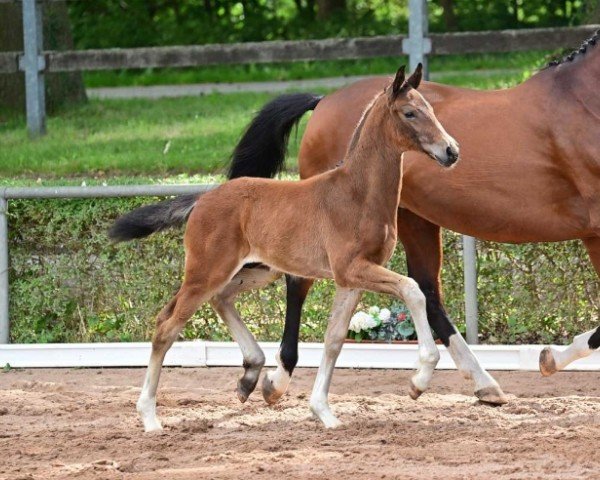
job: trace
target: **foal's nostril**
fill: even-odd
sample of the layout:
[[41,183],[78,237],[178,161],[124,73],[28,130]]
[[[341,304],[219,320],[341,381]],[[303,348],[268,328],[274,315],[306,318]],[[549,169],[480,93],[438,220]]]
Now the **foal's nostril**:
[[449,145],[446,149],[447,158],[450,163],[453,163],[457,161],[458,157],[458,151],[450,146]]

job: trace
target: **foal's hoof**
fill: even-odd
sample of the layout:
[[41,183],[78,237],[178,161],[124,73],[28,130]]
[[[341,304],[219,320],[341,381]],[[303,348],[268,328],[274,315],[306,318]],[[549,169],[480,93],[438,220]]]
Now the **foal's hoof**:
[[264,376],[262,384],[262,393],[263,397],[267,404],[272,405],[276,403],[282,396],[285,392],[277,390],[274,385],[273,381],[269,378],[268,374]]
[[503,405],[508,403],[508,399],[501,389],[497,386],[490,386],[476,391],[475,395],[481,402],[492,405]]
[[554,356],[550,347],[546,347],[540,352],[539,365],[540,371],[542,375],[546,377],[552,375],[557,372],[557,369],[555,361]]
[[241,403],[245,403],[250,395],[254,389],[250,389],[245,386],[242,381],[239,381],[236,390],[236,394],[238,399]]
[[410,382],[409,395],[411,399],[416,400],[420,397],[423,392],[423,391],[416,387],[412,381]]

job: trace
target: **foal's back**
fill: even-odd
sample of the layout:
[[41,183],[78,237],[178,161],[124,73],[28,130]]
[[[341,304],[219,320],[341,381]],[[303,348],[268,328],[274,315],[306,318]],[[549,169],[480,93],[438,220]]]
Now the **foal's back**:
[[238,264],[249,262],[261,262],[285,272],[316,278],[331,278],[331,273],[327,256],[327,240],[332,235],[332,198],[338,198],[344,194],[334,172],[328,172],[306,180],[288,181],[245,177],[229,181],[199,198],[189,218],[184,242],[186,247],[197,257],[209,252],[219,251]]

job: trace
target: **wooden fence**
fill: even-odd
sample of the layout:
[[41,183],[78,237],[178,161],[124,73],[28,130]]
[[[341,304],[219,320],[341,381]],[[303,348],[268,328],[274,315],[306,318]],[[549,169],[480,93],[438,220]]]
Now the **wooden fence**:
[[[46,72],[176,67],[187,67],[213,65],[352,59],[360,59],[403,55],[402,41],[409,37],[403,35],[292,41],[278,41],[162,47],[132,48],[73,51],[42,51]],[[550,28],[434,34],[427,36],[431,41],[431,55],[441,55],[498,52],[510,52],[564,48],[574,48],[598,29],[599,25],[586,25],[569,28]],[[13,73],[19,71],[19,64],[22,52],[0,52],[0,73]]]

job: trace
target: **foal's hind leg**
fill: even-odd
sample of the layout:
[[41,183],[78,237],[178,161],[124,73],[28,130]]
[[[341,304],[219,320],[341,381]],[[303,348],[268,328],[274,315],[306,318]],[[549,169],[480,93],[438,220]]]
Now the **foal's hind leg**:
[[163,361],[166,354],[187,321],[195,312],[202,302],[206,301],[209,296],[203,286],[189,285],[184,284],[176,295],[158,315],[156,330],[152,342],[152,351],[145,379],[140,396],[137,403],[137,410],[141,417],[145,431],[161,430],[162,426],[156,415],[156,393]]
[[261,266],[252,268],[244,268],[237,274],[224,289],[211,300],[211,304],[230,330],[234,339],[240,346],[244,360],[244,375],[239,379],[236,392],[239,400],[243,403],[254,390],[258,381],[260,373],[265,361],[265,356],[252,334],[247,328],[240,317],[234,306],[234,299],[240,292],[259,288],[270,283],[279,277],[282,273]]
[[[600,327],[576,336],[572,344],[562,351],[547,346],[540,354],[539,364],[542,375],[549,376],[564,368],[575,360],[589,356],[594,351],[600,347]],[[600,275],[600,237],[595,237],[590,239],[585,239],[584,243],[590,258],[598,275]]]

